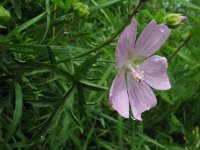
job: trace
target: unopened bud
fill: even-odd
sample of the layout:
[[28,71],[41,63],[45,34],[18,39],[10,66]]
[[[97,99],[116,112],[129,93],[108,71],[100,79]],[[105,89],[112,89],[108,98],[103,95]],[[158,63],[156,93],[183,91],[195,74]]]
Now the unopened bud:
[[73,7],[74,10],[76,14],[80,17],[85,17],[89,15],[89,9],[88,5],[85,4],[81,2],[78,2],[74,4]]
[[166,16],[165,19],[165,24],[170,28],[174,29],[180,26],[183,22],[187,20],[187,17],[185,16],[180,15],[182,14],[170,14]]
[[6,25],[4,24],[8,23],[9,19],[10,21],[11,16],[9,11],[4,8],[4,7],[0,5],[0,25]]

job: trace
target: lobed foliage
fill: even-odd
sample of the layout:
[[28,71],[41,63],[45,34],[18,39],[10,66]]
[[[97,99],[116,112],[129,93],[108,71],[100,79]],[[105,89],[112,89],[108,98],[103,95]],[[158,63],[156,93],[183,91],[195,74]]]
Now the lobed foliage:
[[147,0],[144,5],[135,16],[138,22],[140,32],[153,18],[162,23],[165,15],[172,13],[179,13],[188,17],[188,21],[178,28],[173,30],[168,40],[158,53],[168,58],[169,64],[169,72],[172,88],[168,91],[155,91],[158,101],[158,106],[149,111],[144,113],[142,122],[122,118],[109,106],[108,93],[112,81],[117,71],[114,66],[114,55],[117,38],[107,41],[112,35],[118,35],[121,27],[125,26],[128,19],[128,14],[134,10],[139,2],[135,0],[84,0],[80,2],[85,5],[73,7],[79,1],[75,0],[4,0],[1,4],[4,8],[10,11],[11,17],[7,23],[0,26],[0,149],[69,149],[106,149],[113,150],[117,149],[148,150],[152,149],[181,150],[200,150],[200,127],[199,123],[200,113],[200,71],[200,51],[199,43],[200,39],[200,0]]

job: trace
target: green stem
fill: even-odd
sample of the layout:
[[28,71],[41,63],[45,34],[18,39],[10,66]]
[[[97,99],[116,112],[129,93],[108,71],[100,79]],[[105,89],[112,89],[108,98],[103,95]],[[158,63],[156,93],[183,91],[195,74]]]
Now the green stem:
[[182,48],[183,47],[189,42],[192,37],[192,34],[189,34],[189,35],[177,49],[173,54],[168,57],[168,62],[172,60],[171,59],[175,57],[177,54]]
[[110,38],[100,45],[92,49],[81,53],[73,56],[73,57],[65,59],[58,61],[58,63],[70,62],[69,61],[71,60],[82,57],[83,56],[87,55],[93,52],[97,52],[97,51],[111,43],[125,28],[131,21],[132,18],[140,11],[146,0],[140,0],[140,1],[137,6],[131,14],[129,14],[127,21],[123,24],[121,28],[119,28],[119,30],[110,37]]

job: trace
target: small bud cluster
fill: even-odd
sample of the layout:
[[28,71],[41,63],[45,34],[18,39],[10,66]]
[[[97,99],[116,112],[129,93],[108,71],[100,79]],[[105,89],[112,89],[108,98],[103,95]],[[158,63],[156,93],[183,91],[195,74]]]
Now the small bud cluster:
[[89,9],[88,5],[85,4],[81,2],[78,2],[74,4],[73,7],[74,10],[76,14],[80,17],[85,17],[89,15]]

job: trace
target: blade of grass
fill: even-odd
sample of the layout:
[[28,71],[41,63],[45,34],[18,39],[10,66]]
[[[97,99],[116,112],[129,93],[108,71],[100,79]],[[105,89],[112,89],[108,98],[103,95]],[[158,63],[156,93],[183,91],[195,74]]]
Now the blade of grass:
[[98,57],[101,53],[99,53],[95,55],[87,58],[84,63],[81,64],[76,70],[74,76],[77,80],[80,80],[88,71],[91,67],[96,61]]
[[26,22],[17,27],[10,32],[5,36],[8,38],[10,38],[16,34],[14,33],[18,33],[26,29],[32,25],[40,20],[45,16],[46,12],[45,12],[41,13],[41,14]]
[[10,0],[10,1],[12,4],[14,8],[16,14],[19,19],[21,19],[21,12],[20,5],[22,4],[20,0]]
[[[111,24],[115,29],[117,29],[114,22],[112,20],[109,16],[107,12],[102,9],[100,9],[100,10],[105,17]],[[96,6],[98,6],[98,4],[95,0],[91,0],[92,3]],[[111,2],[112,2],[112,1],[111,0]],[[115,2],[115,1],[114,0],[114,2]],[[109,1],[109,3],[110,3],[110,2]],[[112,6],[112,3],[111,4]]]
[[96,91],[104,91],[110,89],[108,87],[104,87],[96,84],[90,83],[86,81],[80,81],[81,84],[86,88]]
[[107,7],[119,2],[126,1],[124,0],[109,0],[111,1],[107,1],[97,5],[93,6],[89,8],[90,12],[96,11],[105,7]]
[[78,81],[76,85],[77,89],[77,93],[79,102],[79,105],[80,111],[82,115],[84,114],[85,116],[85,112],[84,107],[86,103],[84,90],[82,84],[81,85]]
[[47,35],[49,31],[51,23],[51,14],[49,0],[45,0],[45,4],[47,17],[46,29],[44,34],[40,42],[40,44],[43,43],[43,42]]
[[19,125],[22,114],[22,110],[23,100],[22,90],[20,84],[18,82],[14,81],[13,84],[14,82],[15,94],[15,107],[13,119],[11,122],[11,123],[5,138],[3,142],[0,145],[0,149],[3,149],[6,144],[7,144],[14,134],[17,129],[18,125]]
[[[54,117],[58,111],[63,105],[64,103],[68,98],[72,92],[74,88],[74,84],[73,84],[66,93],[63,97],[60,103],[57,105],[56,106],[53,111],[50,115],[46,121],[36,127],[39,128],[40,128],[38,132],[37,131],[30,140],[29,143],[30,141],[30,145],[34,144],[32,142],[36,140],[37,139],[38,139],[44,134],[45,134],[51,124],[52,121]],[[33,130],[37,128],[33,128],[32,130]]]
[[[41,54],[45,55],[48,54],[48,50],[46,45],[30,45],[18,44],[14,44],[0,43],[0,47],[4,47],[0,49],[0,51],[3,51],[5,48],[11,51],[21,53],[25,53],[39,55],[43,55]],[[49,45],[49,49],[50,48],[55,51],[53,52],[57,55],[68,54],[76,53],[86,50],[84,49],[79,47],[71,46],[72,45],[68,46],[55,46]]]
[[40,63],[35,61],[31,61],[21,62],[19,60],[15,60],[16,62],[20,64],[25,66],[29,66],[36,67],[36,68],[40,67],[40,69],[49,69],[47,70],[51,71],[57,75],[62,77],[66,79],[68,79],[72,81],[74,81],[74,77],[69,73],[56,67],[55,66],[44,63]]
[[80,121],[75,115],[72,111],[73,110],[70,110],[68,111],[69,115],[73,121],[74,122],[81,132],[82,134],[83,132],[83,128]]
[[195,9],[200,11],[200,7],[198,7],[198,6],[194,4],[189,1],[183,0],[176,0],[176,1],[185,6]]
[[88,134],[83,147],[83,150],[87,150],[87,148],[88,144],[93,132],[94,132],[95,129],[96,119],[92,126]]
[[47,51],[48,49],[50,63],[53,65],[56,65],[56,60],[54,52],[51,48],[51,47],[47,45]]

